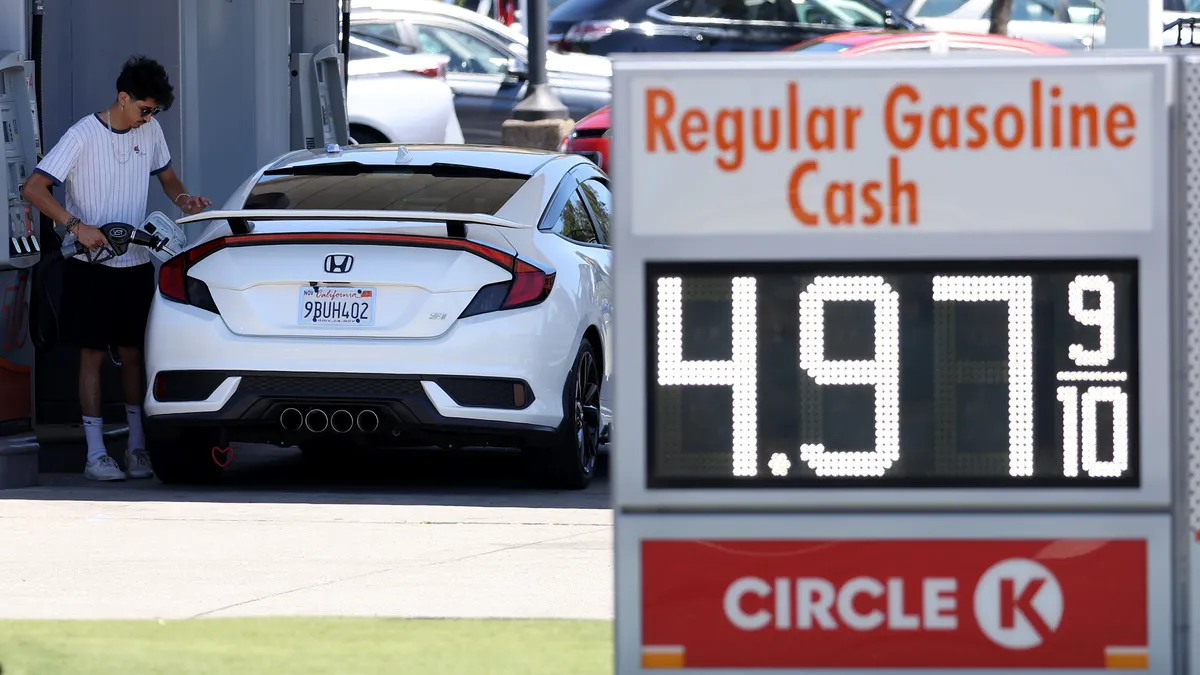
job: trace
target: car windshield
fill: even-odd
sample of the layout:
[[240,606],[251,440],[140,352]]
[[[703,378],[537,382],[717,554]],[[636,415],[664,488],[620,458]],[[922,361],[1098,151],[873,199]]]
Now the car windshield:
[[267,172],[252,190],[244,205],[246,209],[357,210],[415,211],[494,214],[527,182],[528,176],[473,167],[438,166],[424,167],[371,167],[346,163],[342,164],[300,166]]

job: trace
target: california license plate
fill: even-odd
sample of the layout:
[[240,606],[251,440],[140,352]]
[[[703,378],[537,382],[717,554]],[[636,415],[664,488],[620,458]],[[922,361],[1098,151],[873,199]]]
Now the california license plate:
[[328,287],[305,287],[300,289],[298,315],[299,325],[373,326],[375,318],[375,306],[376,294],[374,288]]

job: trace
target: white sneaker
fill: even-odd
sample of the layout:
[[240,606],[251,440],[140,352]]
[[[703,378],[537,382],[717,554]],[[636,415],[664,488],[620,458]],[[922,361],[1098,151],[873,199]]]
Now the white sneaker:
[[125,479],[125,475],[121,470],[118,464],[112,457],[106,455],[93,462],[87,463],[85,467],[84,475],[87,479],[102,481],[119,481]]
[[150,459],[147,451],[142,449],[135,450],[126,450],[125,456],[126,470],[128,477],[136,479],[149,478],[153,477],[153,471]]

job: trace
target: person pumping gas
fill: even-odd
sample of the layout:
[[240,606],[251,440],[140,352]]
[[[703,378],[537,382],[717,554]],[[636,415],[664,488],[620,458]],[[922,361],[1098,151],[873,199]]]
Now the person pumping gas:
[[[146,323],[155,288],[154,268],[145,245],[109,247],[101,224],[137,224],[145,220],[150,176],[156,176],[167,197],[186,214],[196,214],[212,204],[207,198],[189,195],[172,167],[169,149],[156,116],[168,110],[174,102],[173,88],[162,65],[147,57],[135,56],[127,61],[116,80],[117,99],[105,110],[85,116],[68,129],[52,150],[44,157],[22,189],[22,197],[68,231],[66,246],[76,241],[89,251],[68,258],[64,264],[60,335],[63,341],[80,349],[79,396],[88,448],[84,474],[88,479],[109,481],[153,476],[142,429],[141,408],[144,397],[143,341]],[[113,346],[120,357],[129,433],[124,472],[108,453],[102,436],[101,399],[101,366]],[[106,247],[114,254],[92,265],[89,254]],[[65,204],[60,204],[49,192],[50,185],[65,187]]]

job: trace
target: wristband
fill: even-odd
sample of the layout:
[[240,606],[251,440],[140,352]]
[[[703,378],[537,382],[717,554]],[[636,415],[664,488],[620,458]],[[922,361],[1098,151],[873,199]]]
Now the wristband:
[[73,233],[73,229],[81,223],[80,219],[77,217],[73,217],[64,225],[69,233]]
[[175,205],[178,205],[178,202],[179,198],[184,197],[191,197],[191,195],[185,192],[177,196],[174,200]]

